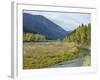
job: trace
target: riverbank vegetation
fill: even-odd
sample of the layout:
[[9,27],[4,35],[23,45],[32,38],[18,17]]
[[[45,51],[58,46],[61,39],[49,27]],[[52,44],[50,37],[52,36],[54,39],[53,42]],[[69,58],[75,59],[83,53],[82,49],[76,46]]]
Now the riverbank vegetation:
[[23,68],[25,69],[40,68],[49,67],[51,65],[59,63],[63,61],[66,61],[71,60],[77,58],[79,58],[79,50],[77,45],[73,43],[62,43],[58,42],[56,43],[51,42],[47,44],[24,44],[24,55],[23,59],[24,57],[23,64],[24,64]]

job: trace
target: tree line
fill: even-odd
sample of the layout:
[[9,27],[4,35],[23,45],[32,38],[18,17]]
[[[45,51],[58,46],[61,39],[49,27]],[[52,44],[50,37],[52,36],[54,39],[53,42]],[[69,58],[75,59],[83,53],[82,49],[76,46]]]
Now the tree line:
[[47,40],[47,37],[41,34],[35,33],[28,33],[24,32],[23,35],[23,41],[25,42],[38,41],[43,41]]
[[64,38],[64,41],[71,42],[75,42],[81,44],[79,43],[85,44],[83,43],[88,44],[90,44],[91,40],[91,24],[89,23],[90,24],[85,25],[87,24],[82,24],[78,26],[78,28],[73,31],[67,36]]
[[[60,40],[58,41],[69,42],[73,42],[77,43],[81,44],[79,43],[85,44],[83,43],[90,44],[91,40],[91,24],[89,23],[90,24],[85,25],[87,24],[82,24],[78,26],[75,30],[71,32],[66,36],[65,36],[63,40],[59,39],[57,39],[57,41]],[[47,36],[37,33],[24,32],[23,35],[23,39],[24,43],[26,40],[26,42],[37,41],[44,41],[49,40],[47,37]]]

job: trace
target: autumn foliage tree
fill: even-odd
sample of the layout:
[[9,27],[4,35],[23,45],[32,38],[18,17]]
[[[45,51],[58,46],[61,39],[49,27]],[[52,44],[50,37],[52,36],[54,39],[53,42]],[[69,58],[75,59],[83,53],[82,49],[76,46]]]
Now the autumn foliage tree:
[[24,31],[23,35],[23,39],[24,43],[26,40],[26,42],[37,41],[43,41],[47,39],[46,36],[40,34],[34,33],[25,33]]
[[73,31],[67,36],[64,38],[64,41],[71,42],[81,43],[84,44],[85,43],[86,44],[90,44],[91,40],[91,24],[85,25],[86,24],[82,24],[78,26],[78,28]]

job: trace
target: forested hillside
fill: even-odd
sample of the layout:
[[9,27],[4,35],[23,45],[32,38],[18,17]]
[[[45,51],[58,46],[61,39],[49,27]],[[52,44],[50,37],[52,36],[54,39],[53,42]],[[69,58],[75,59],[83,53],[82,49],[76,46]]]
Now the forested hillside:
[[27,13],[23,13],[23,31],[29,33],[34,33],[35,32],[41,34],[39,35],[43,35],[47,37],[48,37],[48,38],[53,40],[62,39],[68,34],[66,30],[65,30],[60,26],[56,24],[52,21],[44,16],[40,15],[34,15]]
[[85,45],[90,44],[91,40],[91,24],[86,24],[88,25],[84,24],[82,24],[78,26],[78,28],[73,31],[68,35],[64,38],[64,41],[71,42],[75,42],[79,44],[87,44]]

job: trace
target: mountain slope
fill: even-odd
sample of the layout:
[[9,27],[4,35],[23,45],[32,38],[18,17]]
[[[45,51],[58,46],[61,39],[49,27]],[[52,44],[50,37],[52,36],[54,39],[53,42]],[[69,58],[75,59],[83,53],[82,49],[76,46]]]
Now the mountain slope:
[[73,42],[81,43],[86,44],[90,44],[91,40],[91,24],[85,25],[86,24],[82,24],[78,26],[78,28],[73,31],[69,34],[67,34],[69,35],[65,37],[64,40],[64,41]]
[[52,40],[58,39],[62,39],[68,34],[67,31],[66,31],[56,24],[51,21],[45,17],[40,15],[34,15],[27,13],[23,13],[23,28],[24,32],[38,33],[44,35],[50,39],[54,39]]

